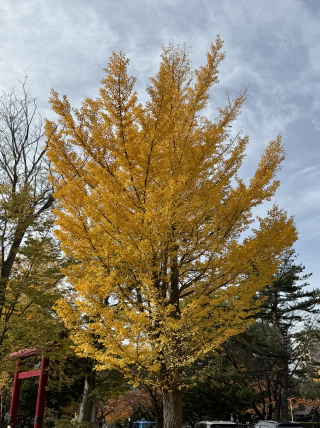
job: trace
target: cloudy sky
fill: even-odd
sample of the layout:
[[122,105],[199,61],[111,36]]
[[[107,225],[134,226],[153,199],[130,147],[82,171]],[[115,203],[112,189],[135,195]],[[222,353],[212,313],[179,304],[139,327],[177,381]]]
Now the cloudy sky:
[[0,0],[0,91],[8,91],[27,75],[32,94],[36,97],[42,117],[52,117],[48,104],[50,89],[67,94],[73,105],[78,106],[85,95],[96,96],[107,60],[113,51],[124,51],[131,60],[130,73],[138,78],[136,86],[142,102],[146,99],[144,89],[149,77],[156,73],[162,45],[172,41],[176,44],[186,44],[192,48],[191,57],[193,66],[197,67],[205,62],[205,54],[217,34],[221,35],[227,55],[220,69],[220,84],[212,92],[212,100],[207,113],[215,115],[215,106],[224,104],[226,89],[236,96],[243,86],[249,86],[248,98],[236,127],[249,134],[251,142],[242,172],[244,178],[248,178],[252,173],[262,151],[270,141],[281,131],[287,154],[283,169],[280,174],[281,186],[274,200],[295,217],[300,239],[295,246],[299,261],[306,266],[305,273],[314,272],[309,281],[312,287],[320,287],[320,8],[320,0]]

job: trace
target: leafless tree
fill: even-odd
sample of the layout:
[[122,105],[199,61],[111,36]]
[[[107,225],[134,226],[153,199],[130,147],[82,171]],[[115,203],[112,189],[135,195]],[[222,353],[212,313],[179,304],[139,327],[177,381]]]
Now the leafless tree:
[[[1,269],[0,276],[0,322],[5,324],[14,307],[12,300],[10,308],[6,307],[8,285],[23,242],[27,233],[33,230],[37,234],[37,225],[43,222],[53,203],[52,190],[51,186],[47,179],[48,169],[47,161],[45,157],[45,143],[43,139],[41,118],[37,111],[36,100],[31,95],[27,87],[25,78],[21,85],[20,93],[14,88],[8,93],[3,93],[0,97],[0,265]],[[0,340],[0,345],[6,330],[2,328]]]

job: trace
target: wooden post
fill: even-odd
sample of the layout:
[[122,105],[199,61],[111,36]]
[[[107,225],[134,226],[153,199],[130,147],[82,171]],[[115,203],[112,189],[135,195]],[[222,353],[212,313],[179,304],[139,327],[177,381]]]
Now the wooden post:
[[39,378],[38,391],[35,418],[34,428],[43,428],[44,416],[45,409],[46,391],[45,387],[47,386],[48,378],[48,374],[47,369],[49,365],[49,359],[45,357],[42,357],[41,364],[41,373]]
[[9,420],[12,424],[12,428],[16,428],[17,417],[19,398],[22,380],[19,377],[19,371],[20,361],[18,358],[16,361],[17,370],[14,375],[14,381],[12,393],[11,406],[10,404]]

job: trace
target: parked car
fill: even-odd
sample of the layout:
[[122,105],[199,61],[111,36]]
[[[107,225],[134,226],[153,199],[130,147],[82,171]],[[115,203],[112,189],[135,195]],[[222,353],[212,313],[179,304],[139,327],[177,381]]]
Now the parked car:
[[238,425],[234,422],[230,421],[200,421],[202,422],[198,422],[195,426],[195,428],[236,428],[237,426]]
[[254,428],[254,424],[244,423],[246,424],[240,423],[235,424],[237,425],[237,428]]
[[304,428],[300,424],[296,422],[286,421],[278,421],[266,420],[262,420],[255,424],[254,428]]
[[132,426],[132,428],[156,428],[156,422],[151,421],[147,421],[144,419],[140,420],[142,421],[135,421]]

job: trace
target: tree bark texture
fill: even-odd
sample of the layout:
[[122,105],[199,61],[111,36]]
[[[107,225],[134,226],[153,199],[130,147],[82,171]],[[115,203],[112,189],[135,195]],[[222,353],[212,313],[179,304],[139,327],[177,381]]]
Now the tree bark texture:
[[164,428],[163,425],[163,399],[161,394],[161,399],[159,399],[159,393],[156,388],[150,388],[146,387],[147,390],[151,397],[153,402],[154,410],[156,416],[156,420],[157,428]]
[[275,420],[280,420],[281,405],[282,389],[280,385],[278,388],[278,390],[276,403],[275,412]]
[[78,422],[90,422],[95,423],[95,403],[91,399],[89,395],[95,387],[95,371],[90,372],[86,373],[84,384],[84,390],[83,397],[79,413]]
[[285,363],[283,368],[282,377],[282,385],[281,392],[282,390],[281,397],[281,415],[280,415],[282,420],[288,420],[289,413],[288,410],[288,393],[289,385],[288,372],[288,368],[287,363]]
[[181,428],[182,424],[182,392],[175,386],[171,391],[163,390],[163,428]]

